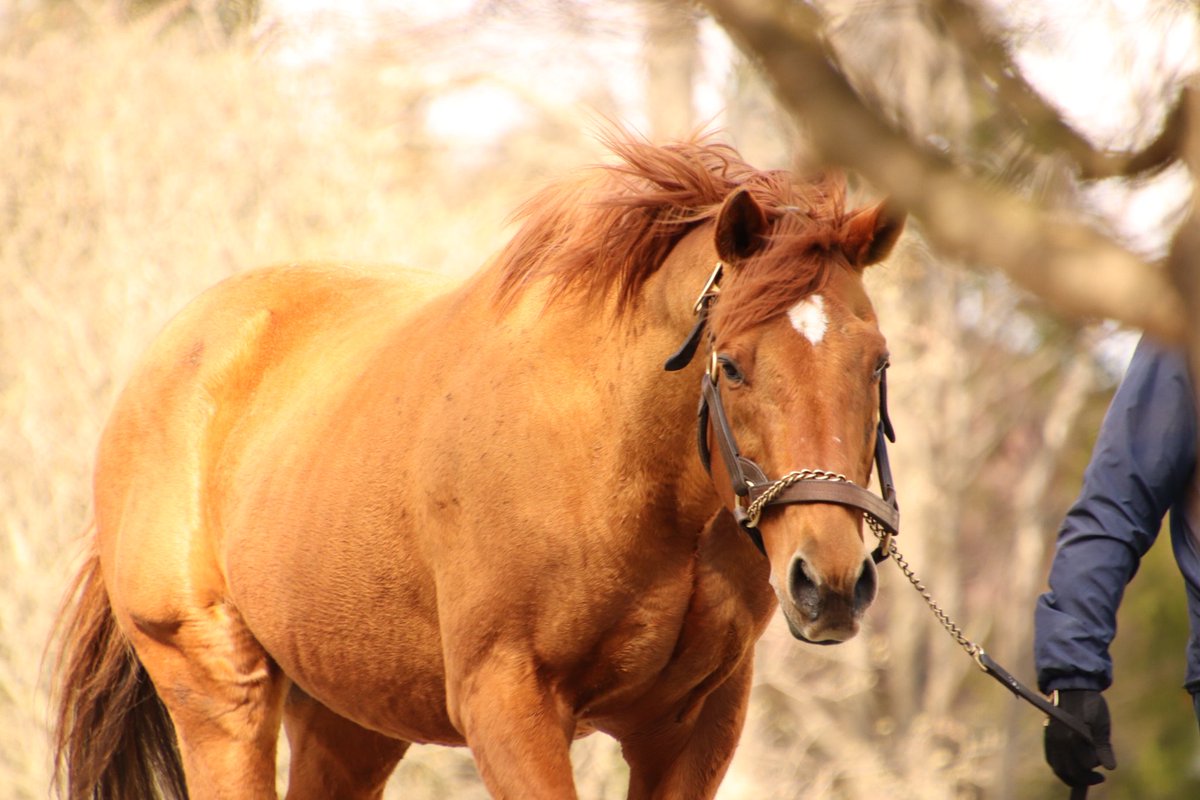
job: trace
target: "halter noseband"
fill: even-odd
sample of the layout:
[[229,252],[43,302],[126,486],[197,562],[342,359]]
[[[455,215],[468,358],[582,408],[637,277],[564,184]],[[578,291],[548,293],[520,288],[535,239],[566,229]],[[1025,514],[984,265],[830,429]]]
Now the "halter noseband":
[[[763,512],[770,506],[805,503],[833,503],[860,510],[879,539],[879,545],[871,554],[876,564],[887,557],[887,547],[892,536],[898,533],[899,510],[886,447],[886,441],[895,441],[894,430],[887,412],[886,370],[880,375],[879,392],[880,415],[876,435],[874,460],[882,496],[876,495],[854,483],[841,474],[815,469],[794,471],[772,481],[753,460],[741,455],[725,411],[717,383],[720,373],[710,331],[709,364],[701,379],[701,392],[698,415],[698,447],[701,461],[711,475],[711,452],[708,433],[710,425],[737,500],[732,513],[742,529],[765,556],[765,551],[758,525]],[[693,360],[706,325],[712,304],[720,293],[719,285],[723,264],[718,262],[694,306],[696,323],[680,349],[666,361],[663,368],[671,372],[683,369]]]

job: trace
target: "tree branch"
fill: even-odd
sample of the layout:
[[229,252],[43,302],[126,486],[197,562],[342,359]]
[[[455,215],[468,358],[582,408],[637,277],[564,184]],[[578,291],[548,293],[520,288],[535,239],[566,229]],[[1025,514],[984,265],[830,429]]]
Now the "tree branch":
[[1063,120],[1058,110],[1045,100],[1027,81],[1006,50],[987,29],[977,8],[964,0],[937,0],[933,9],[941,18],[962,52],[996,88],[997,98],[1010,112],[1018,117],[1029,132],[1034,144],[1044,151],[1053,150],[1065,155],[1078,166],[1080,179],[1089,180],[1118,177],[1132,177],[1159,171],[1177,160],[1186,123],[1186,99],[1181,98],[1165,119],[1163,129],[1154,141],[1138,152],[1127,152],[1098,150],[1077,131]]
[[812,146],[825,160],[857,170],[920,220],[924,234],[938,250],[957,259],[999,267],[1020,285],[1043,298],[1056,311],[1071,318],[1109,317],[1175,341],[1181,337],[1185,321],[1179,297],[1163,274],[1082,223],[1061,218],[1061,213],[962,173],[942,155],[917,146],[862,102],[841,73],[834,69],[817,34],[819,19],[808,5],[780,0],[701,0],[743,50],[760,62],[784,107],[795,117],[808,122]]

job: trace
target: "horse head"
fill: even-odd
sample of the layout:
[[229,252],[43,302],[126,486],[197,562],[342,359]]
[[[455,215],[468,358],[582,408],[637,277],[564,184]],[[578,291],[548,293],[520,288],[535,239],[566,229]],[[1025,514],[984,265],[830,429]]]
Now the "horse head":
[[[863,283],[864,268],[887,257],[902,229],[905,216],[882,204],[822,220],[799,208],[767,209],[744,187],[731,192],[715,218],[713,244],[718,267],[697,308],[707,317],[708,347],[700,447],[723,503],[752,535],[770,561],[770,581],[793,635],[812,643],[838,643],[856,635],[861,616],[877,594],[875,566],[864,541],[864,512],[884,505],[865,491],[885,426],[881,421],[881,385],[888,362],[888,349]],[[779,498],[787,488],[802,483],[811,485],[791,499]]]
[[[884,203],[849,213],[845,208],[845,179],[836,172],[798,183],[786,172],[756,170],[728,146],[700,140],[659,147],[619,137],[609,142],[621,163],[603,169],[589,184],[568,183],[539,198],[524,211],[528,222],[502,255],[501,297],[512,297],[538,277],[550,276],[550,298],[574,290],[581,298],[611,298],[637,333],[648,319],[656,335],[644,337],[646,378],[654,382],[653,392],[630,391],[637,424],[645,424],[647,397],[655,414],[672,402],[683,408],[694,402],[689,389],[674,383],[670,394],[650,364],[662,355],[659,345],[689,323],[693,331],[665,366],[672,372],[703,361],[702,412],[699,453],[722,502],[769,557],[771,580],[793,633],[812,642],[838,642],[852,637],[876,590],[875,568],[864,542],[864,518],[894,533],[897,513],[890,495],[881,499],[866,490],[876,452],[887,347],[863,284],[864,269],[888,256],[903,228],[905,216]],[[687,493],[673,511],[690,522],[710,518],[717,507],[703,471],[690,461]],[[678,439],[656,434],[633,440],[656,471],[666,460],[692,456],[678,451]],[[564,316],[573,331],[588,324],[586,318]],[[596,341],[622,341],[609,335]]]

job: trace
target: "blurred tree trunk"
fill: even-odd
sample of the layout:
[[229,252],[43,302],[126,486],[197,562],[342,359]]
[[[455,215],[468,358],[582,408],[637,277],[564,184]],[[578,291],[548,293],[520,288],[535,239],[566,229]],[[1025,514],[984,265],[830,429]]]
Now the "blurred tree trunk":
[[660,142],[684,138],[692,132],[696,124],[693,96],[696,76],[699,64],[698,35],[699,15],[690,6],[664,0],[648,0],[645,5],[646,16],[644,58],[646,77],[646,110],[651,141]]
[[[1193,190],[1186,217],[1181,224],[1172,244],[1167,260],[1168,271],[1174,285],[1181,295],[1185,309],[1185,317],[1189,322],[1183,338],[1188,349],[1192,374],[1200,376],[1200,286],[1200,102],[1200,81],[1193,79],[1190,91],[1185,93],[1182,103],[1188,123],[1180,148],[1180,157],[1191,175]],[[1200,408],[1200,380],[1192,388],[1197,394],[1197,408]]]
[[261,12],[261,0],[111,0],[113,12],[121,19],[155,19],[161,28],[182,21],[194,21],[199,23],[212,40],[223,41],[249,31],[257,21]]

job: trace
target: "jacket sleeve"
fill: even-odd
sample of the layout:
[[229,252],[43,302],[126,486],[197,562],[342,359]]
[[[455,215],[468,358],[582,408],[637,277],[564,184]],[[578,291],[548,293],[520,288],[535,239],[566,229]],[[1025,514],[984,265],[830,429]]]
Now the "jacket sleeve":
[[1109,647],[1116,633],[1116,614],[1126,586],[1136,572],[1141,558],[1157,538],[1165,513],[1185,492],[1196,463],[1196,424],[1192,391],[1183,353],[1161,347],[1143,337],[1105,416],[1084,478],[1081,493],[1062,523],[1049,578],[1049,590],[1038,599],[1035,614],[1035,660],[1039,687],[1047,693],[1055,689],[1107,689],[1113,680]]

